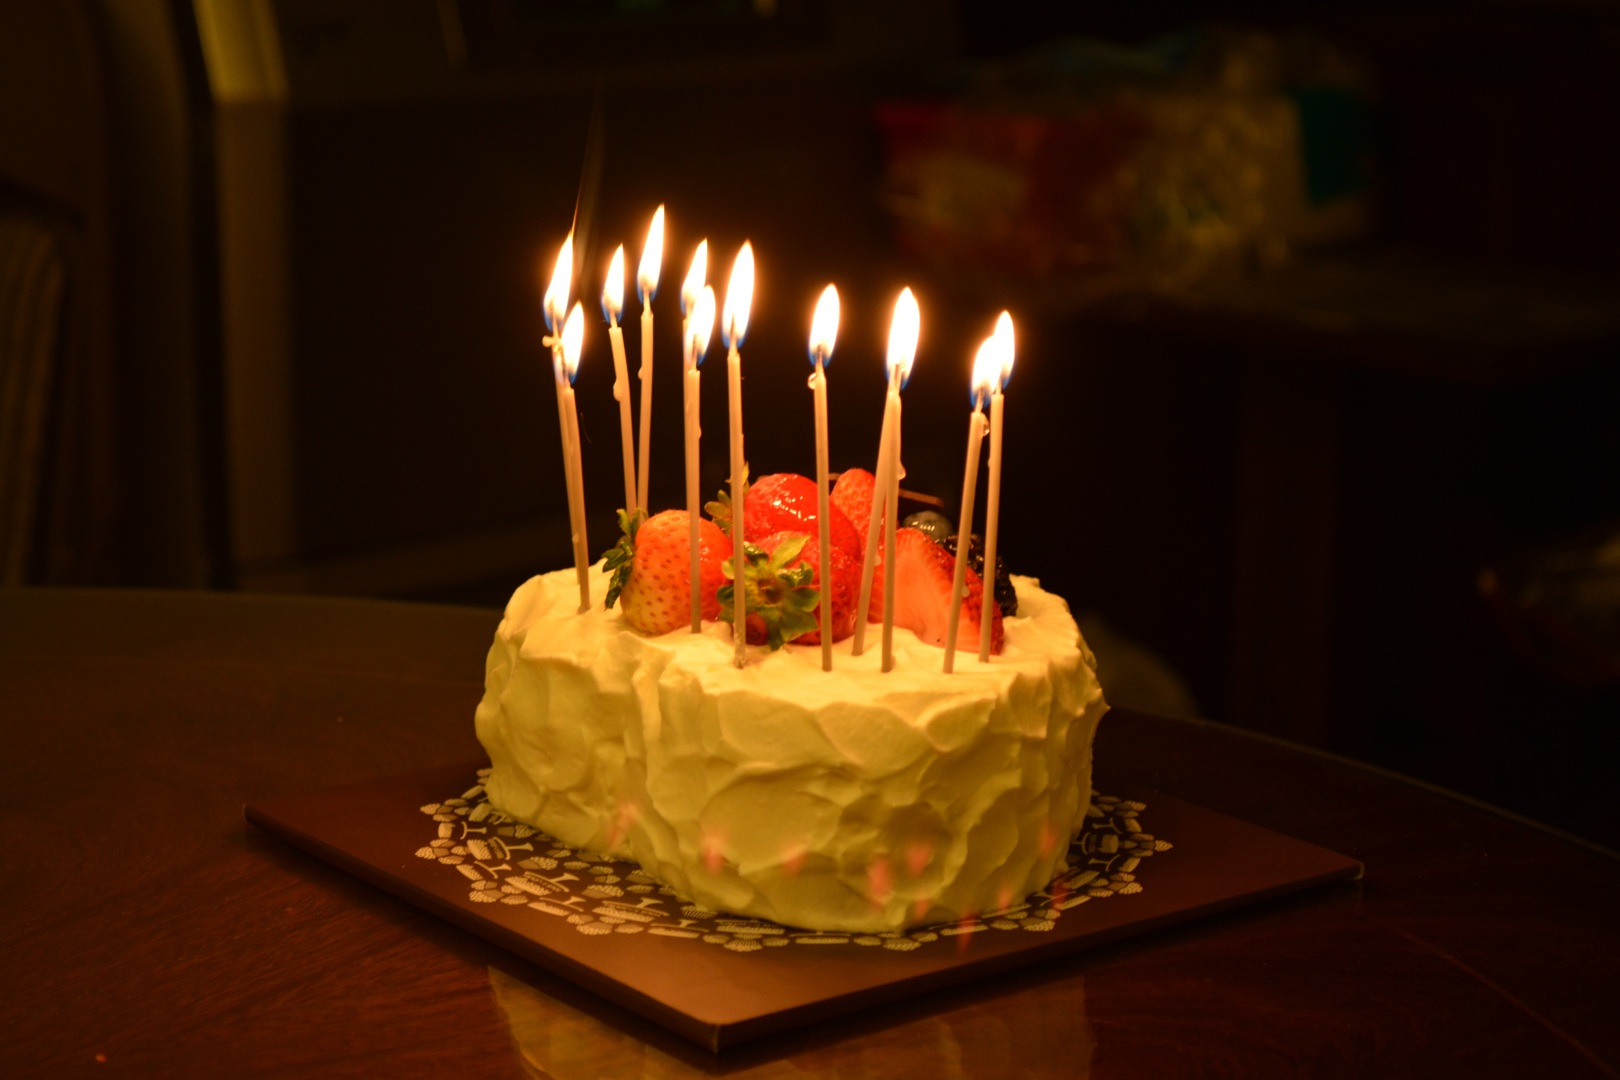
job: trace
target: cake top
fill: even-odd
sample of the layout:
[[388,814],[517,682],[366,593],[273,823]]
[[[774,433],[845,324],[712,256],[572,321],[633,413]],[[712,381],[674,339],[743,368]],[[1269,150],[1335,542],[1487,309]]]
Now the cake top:
[[[746,556],[743,565],[749,643],[777,649],[789,642],[820,644],[822,634],[821,601],[828,597],[827,629],[834,644],[854,636],[860,645],[862,624],[884,621],[887,540],[871,536],[875,482],[872,473],[853,468],[840,474],[830,493],[825,524],[820,519],[817,486],[807,478],[793,474],[772,474],[747,482],[742,514]],[[620,512],[623,540],[604,557],[610,576],[606,605],[618,605],[630,627],[650,635],[698,629],[702,621],[732,622],[736,589],[732,542],[733,510],[728,494],[706,505],[709,517],[694,520],[687,510],[666,510],[649,519]],[[900,528],[894,534],[892,625],[913,632],[921,642],[938,647],[948,641],[956,574],[963,575],[957,633],[966,648],[977,652],[982,618],[990,618],[990,653],[1001,653],[1004,643],[1000,587],[987,599],[971,550],[958,570],[954,536],[919,528]],[[822,583],[821,525],[827,525],[826,583]],[[1007,583],[1008,612],[1016,609],[1016,591]],[[697,581],[698,599],[693,601],[692,582]]]
[[[857,748],[865,767],[883,774],[885,746],[896,755],[895,768],[912,759],[918,747],[909,746],[919,735],[939,751],[947,751],[1001,702],[1024,700],[1037,707],[1008,710],[1007,720],[1040,725],[1026,735],[1042,738],[1051,712],[1078,716],[1096,694],[1095,682],[1082,676],[1096,666],[1063,599],[1041,589],[1035,578],[1015,577],[1021,601],[1019,615],[1006,620],[1005,650],[989,665],[967,658],[952,675],[941,672],[940,650],[903,627],[894,631],[894,669],[884,672],[876,649],[855,657],[848,640],[834,644],[837,660],[833,674],[821,670],[819,648],[791,643],[760,655],[743,668],[735,667],[729,627],[711,622],[695,635],[686,627],[655,636],[634,629],[620,611],[603,608],[577,613],[573,570],[534,576],[513,593],[497,637],[514,642],[518,660],[586,675],[578,683],[579,699],[551,703],[582,718],[619,692],[650,693],[656,684],[667,694],[672,679],[715,705],[716,723],[727,729],[726,717],[747,718],[726,739],[778,739],[785,733],[811,738],[816,747],[738,746],[739,755],[776,764],[823,751],[842,763]],[[904,717],[889,738],[874,738],[874,716]],[[802,725],[759,722],[784,710],[812,718]],[[593,589],[604,587],[607,572],[601,562],[591,568]],[[636,687],[616,685],[625,672],[635,672]],[[846,727],[859,738],[840,738]],[[570,692],[559,682],[553,693]]]

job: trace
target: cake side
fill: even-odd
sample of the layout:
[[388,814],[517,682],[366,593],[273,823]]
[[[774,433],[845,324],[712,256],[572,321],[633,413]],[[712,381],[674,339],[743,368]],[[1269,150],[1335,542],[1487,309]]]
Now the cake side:
[[895,671],[883,674],[876,650],[853,658],[847,641],[834,645],[834,672],[822,672],[818,646],[763,653],[739,671],[725,625],[649,638],[628,628],[616,609],[576,614],[577,587],[571,570],[532,578],[513,595],[489,653],[476,729],[493,762],[487,790],[495,807],[572,845],[635,860],[653,876],[702,907],[818,930],[879,931],[963,917],[1012,904],[1052,880],[1089,804],[1091,742],[1105,706],[1089,655],[1064,601],[1019,578],[1020,614],[1006,621],[1006,650],[988,665],[960,656],[955,674],[941,674],[942,652],[901,628],[895,631]]

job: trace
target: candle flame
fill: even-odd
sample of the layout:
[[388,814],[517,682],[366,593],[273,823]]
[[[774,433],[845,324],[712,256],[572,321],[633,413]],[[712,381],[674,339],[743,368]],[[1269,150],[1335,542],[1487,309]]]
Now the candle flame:
[[1014,326],[1010,313],[1004,310],[998,317],[994,332],[995,336],[1002,341],[1002,351],[1000,377],[1000,385],[1003,390],[1009,382],[1014,360],[1015,348]]
[[550,283],[544,294],[543,306],[547,327],[553,333],[557,333],[567,309],[571,283],[573,256],[573,236],[571,232],[560,248]]
[[700,366],[710,343],[716,311],[716,302],[712,286],[704,285],[693,306],[693,311],[688,321],[689,336],[691,340],[694,366]]
[[999,381],[1003,363],[1003,340],[993,333],[982,342],[977,352],[973,366],[970,396],[975,410],[982,409]]
[[886,365],[891,370],[899,369],[899,385],[902,389],[909,380],[920,334],[920,313],[917,302],[910,288],[906,286],[897,299],[891,324]]
[[623,244],[616,248],[612,257],[603,290],[601,301],[604,318],[611,324],[616,324],[623,309],[625,256]]
[[814,310],[809,342],[809,352],[812,365],[816,363],[818,356],[823,366],[829,365],[833,354],[840,318],[840,305],[839,296],[835,286],[829,283],[822,293]]
[[705,284],[707,273],[707,255],[708,247],[706,239],[700,242],[695,252],[688,272],[682,286],[681,301],[682,316],[689,316],[693,305]]
[[729,348],[738,348],[746,335],[754,287],[755,267],[753,251],[749,242],[745,241],[736,257],[727,289],[721,321],[721,333],[724,344]]
[[562,334],[562,345],[561,354],[562,372],[571,385],[576,377],[582,349],[584,328],[582,303],[576,301],[567,318]]
[[665,209],[661,203],[656,210],[651,223],[637,274],[637,287],[639,299],[644,309],[656,295],[660,277],[663,255]]

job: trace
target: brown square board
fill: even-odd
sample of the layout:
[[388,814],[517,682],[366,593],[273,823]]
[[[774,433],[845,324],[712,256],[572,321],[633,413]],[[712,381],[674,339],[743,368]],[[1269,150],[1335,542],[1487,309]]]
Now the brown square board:
[[245,807],[247,821],[514,953],[712,1050],[1009,969],[1328,881],[1359,877],[1362,865],[1351,858],[1164,795],[1100,796],[1068,860],[1075,867],[1041,893],[969,922],[888,935],[810,933],[696,909],[660,887],[634,865],[564,848],[550,837],[503,818],[484,802],[478,761],[329,790],[262,800]]

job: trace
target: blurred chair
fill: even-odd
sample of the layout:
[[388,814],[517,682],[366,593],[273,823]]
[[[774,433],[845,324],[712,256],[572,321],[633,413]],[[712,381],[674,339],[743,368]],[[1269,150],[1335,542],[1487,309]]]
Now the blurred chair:
[[223,468],[217,401],[219,381],[211,232],[199,226],[212,208],[208,112],[195,107],[201,75],[191,61],[187,4],[57,0],[50,4],[0,3],[0,583],[190,587],[225,584]]
[[39,539],[44,533],[40,513],[46,492],[47,442],[52,430],[53,387],[60,381],[68,287],[68,261],[59,234],[43,214],[29,211],[19,203],[0,204],[0,584],[15,585],[31,580],[40,561]]

